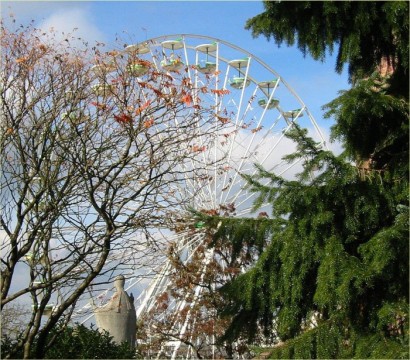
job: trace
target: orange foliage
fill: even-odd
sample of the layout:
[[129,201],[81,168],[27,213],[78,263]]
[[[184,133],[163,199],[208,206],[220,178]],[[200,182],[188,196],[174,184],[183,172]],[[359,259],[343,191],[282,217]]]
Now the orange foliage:
[[119,115],[114,115],[114,119],[119,123],[121,124],[130,123],[132,122],[132,117],[126,114],[123,113]]
[[120,54],[119,53],[119,52],[115,50],[107,52],[107,55],[111,56],[115,56],[114,57]]
[[148,67],[152,66],[152,63],[149,61],[142,59],[139,59],[132,61],[131,64],[140,65],[142,65]]
[[252,133],[255,133],[261,130],[262,128],[262,126],[260,126],[256,128],[251,130]]
[[211,216],[215,216],[219,215],[219,212],[215,209],[211,209],[209,210],[203,210],[202,212],[206,214]]
[[18,58],[14,61],[16,61],[16,63],[22,63],[27,61],[29,59],[26,57],[20,57],[22,58]]
[[216,115],[217,119],[223,124],[225,124],[229,122],[229,118],[218,116],[220,115]]
[[145,109],[150,105],[151,101],[149,99],[148,101],[143,104],[143,105],[136,109],[136,112],[135,110],[136,115],[138,115]]
[[144,123],[143,124],[146,129],[147,129],[154,125],[155,122],[153,118],[149,118],[151,119],[144,121]]
[[187,94],[183,95],[181,100],[188,106],[190,106],[192,102],[192,100],[193,100],[191,95],[190,94]]
[[190,78],[188,78],[184,77],[182,80],[182,85],[185,86],[191,87],[191,82]]
[[193,145],[191,148],[192,151],[195,152],[204,152],[206,150],[206,146]]
[[91,106],[92,105],[96,106],[99,110],[107,110],[108,106],[106,104],[102,103],[95,102],[91,102]]
[[230,93],[230,90],[226,89],[212,89],[211,92],[218,95],[226,95]]
[[162,97],[163,97],[163,93],[159,90],[152,88],[152,90],[157,96]]
[[264,217],[268,218],[269,217],[267,213],[268,212],[260,212],[258,215],[259,218]]

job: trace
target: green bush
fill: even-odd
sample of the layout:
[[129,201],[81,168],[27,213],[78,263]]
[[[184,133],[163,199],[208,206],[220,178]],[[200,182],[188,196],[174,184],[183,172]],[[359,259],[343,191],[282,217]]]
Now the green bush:
[[58,359],[62,358],[69,359],[104,359],[130,359],[135,358],[135,351],[133,351],[128,343],[124,343],[119,345],[114,342],[112,336],[110,336],[108,332],[101,333],[92,327],[88,328],[82,325],[78,325],[76,328],[67,327],[57,338],[57,340],[51,348],[46,353],[46,358],[51,359]]
[[[50,335],[51,338],[56,332],[61,331],[57,336],[56,340],[46,352],[45,359],[132,359],[136,358],[135,351],[131,349],[129,343],[116,344],[108,332],[101,333],[92,327],[88,328],[82,325],[74,327],[68,327],[63,330],[57,328]],[[7,337],[2,337],[1,342],[1,357],[3,358],[8,355],[15,345],[18,340],[13,340]],[[13,358],[23,358],[23,354],[14,354]],[[31,354],[35,353],[36,342],[35,341]]]
[[315,332],[311,331],[308,331],[297,338],[293,341],[294,345],[294,358],[299,359],[310,359],[315,358]]
[[[14,348],[17,341],[16,339],[13,339],[6,335],[5,335],[1,337],[1,354],[0,358],[5,358]],[[12,357],[22,359],[23,357],[23,353],[18,352]]]

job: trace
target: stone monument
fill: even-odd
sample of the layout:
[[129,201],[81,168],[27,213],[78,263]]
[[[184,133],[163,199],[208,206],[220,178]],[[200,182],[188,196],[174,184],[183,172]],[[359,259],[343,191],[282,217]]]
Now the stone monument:
[[100,331],[105,329],[112,336],[114,341],[119,344],[125,341],[129,343],[132,348],[135,348],[136,334],[136,313],[133,295],[129,296],[124,289],[125,278],[121,274],[114,279],[114,285],[116,289],[116,293],[111,298],[109,302],[105,306],[94,309],[97,325]]

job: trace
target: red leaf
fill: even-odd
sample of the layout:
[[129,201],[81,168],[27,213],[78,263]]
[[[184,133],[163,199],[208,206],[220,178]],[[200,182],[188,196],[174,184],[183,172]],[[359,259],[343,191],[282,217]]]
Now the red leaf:
[[135,111],[138,116],[144,109],[145,109],[150,105],[151,101],[149,99],[148,101],[143,104],[143,105],[136,109],[136,111]]
[[182,97],[182,101],[188,106],[190,106],[192,102],[192,96],[189,94],[187,94]]
[[132,121],[132,117],[126,114],[123,113],[119,115],[114,115],[114,119],[118,122],[122,124],[127,123],[131,123]]

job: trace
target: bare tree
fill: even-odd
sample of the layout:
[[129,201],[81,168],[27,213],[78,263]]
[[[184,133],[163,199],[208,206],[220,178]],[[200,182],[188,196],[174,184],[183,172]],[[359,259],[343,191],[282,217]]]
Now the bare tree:
[[17,339],[18,337],[24,330],[27,319],[31,312],[27,309],[25,305],[15,302],[11,302],[6,306],[2,308],[1,315],[1,337],[7,337],[10,339]]
[[[197,93],[205,88],[195,89],[183,69],[177,72],[165,72],[153,63],[139,58],[137,52],[104,51],[102,46],[76,48],[70,47],[71,34],[59,44],[30,26],[12,32],[1,26],[1,139],[1,235],[1,306],[23,299],[31,299],[32,311],[16,350],[24,349],[24,358],[29,357],[33,341],[37,338],[36,357],[41,358],[52,342],[48,335],[58,321],[68,322],[77,302],[92,282],[107,281],[117,272],[125,268],[139,265],[139,259],[156,248],[151,236],[153,228],[166,226],[183,207],[192,194],[177,192],[177,183],[200,178],[202,166],[196,164],[200,156],[204,163],[203,150],[215,140],[214,135],[223,124],[215,120],[215,108],[204,108],[197,98]],[[27,273],[23,280],[16,280],[17,273]],[[145,233],[146,237],[136,236],[136,232]]]

